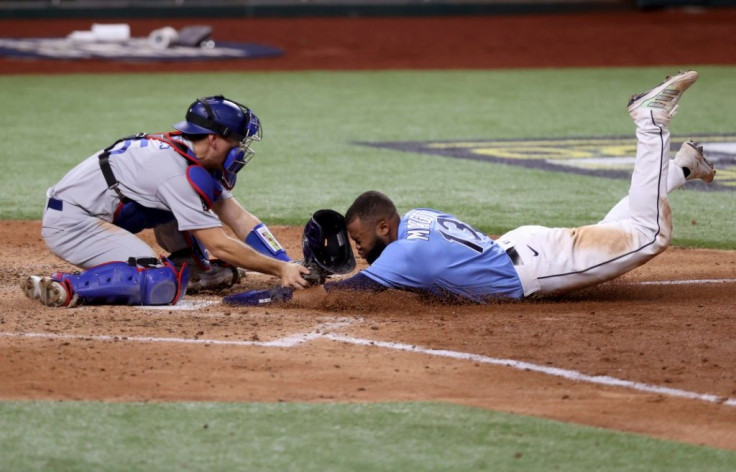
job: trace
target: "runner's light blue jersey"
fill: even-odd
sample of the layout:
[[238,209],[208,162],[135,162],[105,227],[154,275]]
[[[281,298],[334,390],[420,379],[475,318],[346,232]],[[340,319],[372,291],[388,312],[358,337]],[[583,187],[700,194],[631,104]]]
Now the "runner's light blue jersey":
[[481,303],[500,298],[523,299],[522,285],[511,260],[502,248],[486,235],[451,215],[434,210],[420,208],[409,211],[400,222],[397,240],[389,244],[369,268],[362,271],[364,275],[387,287],[408,290],[423,290],[444,298],[453,295]]

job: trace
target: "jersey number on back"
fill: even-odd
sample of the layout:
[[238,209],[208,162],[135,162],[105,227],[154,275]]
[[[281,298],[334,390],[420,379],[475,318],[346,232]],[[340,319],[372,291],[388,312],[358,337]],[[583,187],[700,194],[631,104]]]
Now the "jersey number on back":
[[481,244],[483,241],[483,235],[470,226],[460,221],[451,218],[443,217],[438,217],[436,221],[439,227],[438,230],[446,240],[462,244],[474,251],[480,253],[484,252],[484,248]]

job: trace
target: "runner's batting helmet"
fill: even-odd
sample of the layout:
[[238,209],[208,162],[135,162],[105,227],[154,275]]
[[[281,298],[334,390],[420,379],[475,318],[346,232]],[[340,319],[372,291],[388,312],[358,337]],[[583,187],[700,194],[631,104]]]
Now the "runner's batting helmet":
[[348,237],[346,223],[343,215],[333,210],[324,209],[315,212],[304,228],[302,248],[305,262],[308,267],[310,263],[315,263],[325,275],[350,273],[355,267],[356,263]]

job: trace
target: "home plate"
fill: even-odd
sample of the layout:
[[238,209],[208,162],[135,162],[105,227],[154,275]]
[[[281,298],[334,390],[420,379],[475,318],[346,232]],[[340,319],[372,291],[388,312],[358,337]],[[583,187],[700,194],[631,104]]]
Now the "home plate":
[[137,306],[136,308],[144,310],[173,310],[192,311],[196,310],[217,304],[220,301],[206,300],[200,300],[188,299],[184,298],[175,305],[146,306]]

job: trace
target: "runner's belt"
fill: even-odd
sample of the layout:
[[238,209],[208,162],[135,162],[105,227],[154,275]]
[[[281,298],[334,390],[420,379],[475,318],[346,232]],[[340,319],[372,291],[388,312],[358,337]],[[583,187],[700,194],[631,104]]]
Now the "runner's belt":
[[516,266],[523,265],[523,264],[519,255],[515,248],[515,247],[512,246],[506,250],[506,252],[515,267]]

